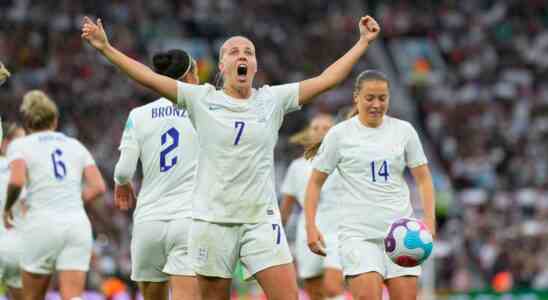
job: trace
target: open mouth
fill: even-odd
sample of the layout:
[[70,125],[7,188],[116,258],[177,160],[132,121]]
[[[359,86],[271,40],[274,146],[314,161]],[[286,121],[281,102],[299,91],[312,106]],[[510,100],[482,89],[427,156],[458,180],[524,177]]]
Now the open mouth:
[[247,74],[248,69],[247,65],[243,64],[239,64],[241,65],[238,65],[237,70],[238,78],[241,79],[245,79],[245,78]]

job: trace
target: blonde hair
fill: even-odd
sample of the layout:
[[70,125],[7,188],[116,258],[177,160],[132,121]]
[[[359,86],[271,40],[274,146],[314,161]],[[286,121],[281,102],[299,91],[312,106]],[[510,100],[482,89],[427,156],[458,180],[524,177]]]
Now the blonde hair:
[[20,108],[20,112],[22,113],[25,126],[32,131],[47,129],[51,128],[52,126],[57,120],[59,113],[56,105],[42,90],[33,90],[26,93],[23,98],[23,102]]

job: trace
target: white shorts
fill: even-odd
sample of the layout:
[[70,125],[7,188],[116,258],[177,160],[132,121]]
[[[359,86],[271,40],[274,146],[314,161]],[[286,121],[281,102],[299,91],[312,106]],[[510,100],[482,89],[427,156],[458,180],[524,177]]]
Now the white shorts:
[[274,266],[292,263],[292,258],[281,222],[277,219],[272,222],[267,222],[248,224],[229,224],[213,223],[195,219],[192,224],[191,235],[191,251],[194,262],[194,271],[198,274],[205,276],[227,278],[232,278],[238,258],[246,270],[246,277],[251,276],[262,270]]
[[36,219],[30,219],[24,224],[21,234],[21,240],[22,250],[20,267],[25,271],[37,274],[52,274],[54,270],[65,271],[88,271],[91,257],[92,247],[92,234],[91,225],[87,217],[84,213],[81,218],[74,218],[58,220]]
[[163,282],[168,280],[170,275],[191,276],[195,275],[192,269],[192,262],[189,253],[188,242],[190,226],[192,222],[192,218],[186,218],[167,221],[150,221],[134,224],[131,243],[131,254],[132,270],[131,279],[138,282]]
[[[13,228],[12,230],[4,231],[0,237],[0,283],[3,283],[7,286],[13,288],[22,288],[21,275],[19,265],[20,248],[18,236],[16,231]],[[0,226],[4,226],[1,223]]]
[[385,279],[387,279],[404,276],[421,276],[421,266],[411,267],[402,267],[391,261],[384,251],[384,243],[380,240],[371,240],[349,239],[343,242],[341,241],[339,246],[344,275],[347,276],[354,276],[369,272],[377,272]]
[[326,245],[326,250],[327,254],[325,257],[312,253],[308,246],[306,232],[300,225],[297,232],[296,245],[296,256],[299,278],[303,279],[307,279],[321,276],[326,268],[341,270],[342,268],[340,260],[339,251],[336,232],[332,232],[324,233],[324,238]]

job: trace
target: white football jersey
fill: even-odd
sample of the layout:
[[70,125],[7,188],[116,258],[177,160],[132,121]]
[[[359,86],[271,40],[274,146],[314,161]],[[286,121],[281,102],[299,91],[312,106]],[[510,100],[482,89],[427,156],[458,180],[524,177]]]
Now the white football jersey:
[[[312,169],[312,162],[302,157],[293,160],[288,169],[282,185],[281,191],[282,193],[296,197],[302,208],[304,208],[305,195]],[[322,188],[320,196],[320,201],[318,205],[318,213],[325,211],[329,211],[336,208],[339,193],[342,189],[342,183],[338,177],[338,172],[336,171],[330,176],[329,176]]]
[[379,127],[371,128],[362,124],[356,116],[337,125],[330,130],[324,139],[314,162],[314,169],[327,173],[331,173],[337,168],[344,186],[340,209],[341,219],[339,236],[341,240],[353,237],[372,239],[383,238],[391,222],[402,217],[410,217],[413,212],[410,201],[409,190],[404,178],[405,167],[412,168],[428,163],[417,133],[410,123],[387,116]]
[[19,159],[24,160],[27,168],[26,201],[30,221],[34,218],[29,215],[60,215],[64,218],[71,216],[80,216],[85,213],[81,196],[84,168],[96,164],[88,150],[78,141],[58,132],[44,131],[31,134],[13,141],[8,148],[7,154],[10,162]]
[[140,189],[134,214],[134,222],[168,220],[187,217],[191,216],[192,202],[192,192],[194,184],[199,147],[196,133],[189,119],[186,111],[179,109],[164,97],[149,104],[135,108],[130,113],[124,131],[119,149],[130,148],[138,150],[143,172],[143,181]]
[[[320,227],[332,225],[334,229],[338,222],[339,213],[338,208],[343,189],[342,183],[336,169],[333,174],[329,176],[322,188],[320,195],[320,200],[318,204],[316,220]],[[281,192],[288,195],[295,196],[302,209],[304,209],[305,195],[312,169],[312,162],[302,157],[291,162],[282,185]],[[300,214],[299,225],[304,227],[304,213]]]
[[251,97],[245,100],[234,99],[211,85],[194,85],[178,82],[178,102],[181,107],[186,107],[198,134],[200,148],[193,213],[194,218],[212,222],[237,223],[255,223],[267,220],[269,216],[279,213],[274,184],[274,149],[285,114],[299,109],[298,99],[299,83],[274,86],[264,86],[257,90],[253,89]]

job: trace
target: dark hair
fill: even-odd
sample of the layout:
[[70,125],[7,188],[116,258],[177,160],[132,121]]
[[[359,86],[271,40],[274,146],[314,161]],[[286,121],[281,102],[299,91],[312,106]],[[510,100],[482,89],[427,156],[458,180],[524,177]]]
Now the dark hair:
[[[389,81],[387,76],[383,72],[376,70],[366,70],[361,73],[357,77],[354,85],[353,94],[354,98],[358,94],[361,89],[364,82],[369,81],[381,81],[385,82],[389,85]],[[314,143],[310,144],[306,147],[305,154],[305,158],[308,160],[312,159],[317,153],[321,145],[321,141]],[[358,110],[356,105],[354,104],[351,110],[347,115],[347,119],[350,119],[358,114]]]
[[192,70],[193,66],[193,60],[190,54],[185,51],[176,49],[173,49],[166,52],[162,52],[158,53],[153,56],[153,63],[155,71],[160,74],[167,76],[174,79],[178,79],[187,74]]

